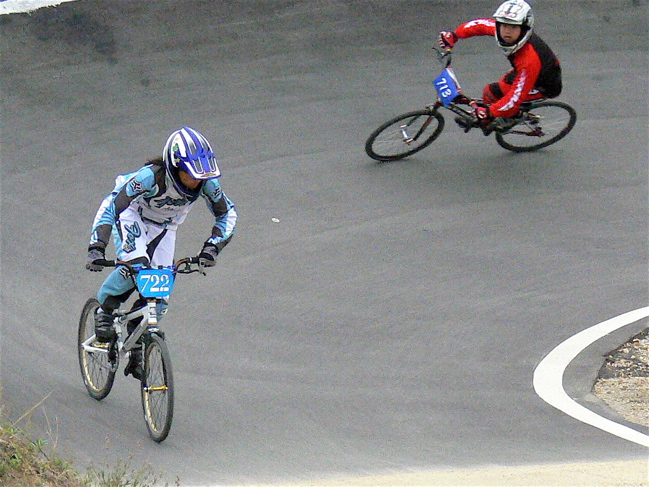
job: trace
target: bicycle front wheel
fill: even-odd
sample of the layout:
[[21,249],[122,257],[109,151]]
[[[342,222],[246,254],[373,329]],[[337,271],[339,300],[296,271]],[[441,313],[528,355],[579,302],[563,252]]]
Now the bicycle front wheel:
[[143,364],[143,375],[141,383],[141,398],[145,421],[151,438],[158,443],[166,439],[169,433],[173,417],[174,401],[174,386],[170,355],[164,339],[154,333],[144,339]]
[[99,343],[94,340],[95,333],[94,326],[94,315],[99,303],[97,299],[91,298],[85,304],[81,314],[78,330],[78,356],[81,373],[85,386],[90,396],[97,400],[101,400],[107,396],[112,388],[118,364],[118,356],[113,344]]
[[498,144],[505,149],[516,152],[528,152],[537,150],[555,143],[565,137],[574,127],[577,118],[576,111],[568,104],[556,101],[542,101],[536,103],[532,103],[523,120],[505,132],[501,133],[496,133],[495,137]]
[[388,121],[376,129],[368,138],[365,145],[365,150],[369,157],[382,162],[400,160],[419,151],[430,145],[437,138],[444,128],[444,117],[439,113],[431,109],[422,109],[403,114]]

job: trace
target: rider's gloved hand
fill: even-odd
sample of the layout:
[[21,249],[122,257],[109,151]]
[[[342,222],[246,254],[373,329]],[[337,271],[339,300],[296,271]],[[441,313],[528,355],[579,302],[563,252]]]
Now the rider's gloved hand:
[[213,267],[216,263],[216,258],[218,254],[218,250],[216,246],[209,243],[205,243],[199,255],[199,265],[203,267]]
[[458,40],[458,36],[452,31],[441,31],[438,38],[440,47],[445,50],[451,50]]
[[99,272],[103,270],[103,266],[98,264],[99,261],[105,261],[105,253],[104,249],[97,247],[94,248],[90,248],[88,252],[88,256],[86,265],[86,269],[95,272]]
[[474,115],[480,125],[486,125],[491,122],[492,118],[489,111],[489,107],[476,107],[474,111]]

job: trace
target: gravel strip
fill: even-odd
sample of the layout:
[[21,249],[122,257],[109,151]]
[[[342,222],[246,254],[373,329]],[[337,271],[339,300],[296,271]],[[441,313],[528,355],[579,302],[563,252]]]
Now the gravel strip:
[[608,353],[593,388],[594,394],[630,422],[649,427],[649,327],[616,349]]

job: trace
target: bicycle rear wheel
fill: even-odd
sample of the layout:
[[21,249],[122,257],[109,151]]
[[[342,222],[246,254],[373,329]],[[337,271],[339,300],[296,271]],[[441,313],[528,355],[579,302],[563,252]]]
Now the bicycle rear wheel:
[[388,121],[381,125],[370,135],[365,144],[365,150],[369,157],[382,162],[399,160],[420,151],[429,145],[437,138],[444,128],[444,119],[441,114],[431,109],[422,109],[403,114]]
[[85,386],[90,396],[97,400],[101,400],[107,396],[112,388],[118,364],[118,355],[113,344],[94,342],[94,315],[99,303],[97,299],[91,298],[85,304],[80,318],[78,330],[78,356],[81,373]]
[[505,149],[516,152],[528,152],[537,150],[555,143],[565,137],[573,128],[577,120],[576,112],[570,105],[556,101],[542,101],[540,102],[532,103],[523,120],[505,132],[495,134],[497,143]]
[[169,433],[173,417],[174,401],[174,386],[170,355],[164,339],[157,334],[153,333],[144,338],[143,365],[143,377],[141,383],[141,398],[145,421],[151,438],[158,443],[166,439]]

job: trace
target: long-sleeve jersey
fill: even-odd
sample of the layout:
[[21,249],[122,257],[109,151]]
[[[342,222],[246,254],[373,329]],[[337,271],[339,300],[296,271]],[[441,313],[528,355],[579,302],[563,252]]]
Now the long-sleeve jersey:
[[[489,107],[490,112],[493,117],[511,117],[517,113],[521,104],[529,92],[534,89],[540,89],[549,97],[557,96],[561,90],[561,77],[559,61],[547,44],[533,32],[528,41],[518,50],[507,57],[513,69],[506,77],[507,83],[512,85],[512,89],[502,98]],[[496,20],[480,18],[460,25],[455,31],[458,38],[467,38],[475,36],[496,36]]]
[[138,212],[144,222],[164,227],[176,227],[184,221],[191,207],[197,200],[199,195],[205,199],[208,207],[215,219],[211,234],[207,241],[217,247],[219,251],[227,244],[234,231],[238,214],[233,204],[222,191],[219,180],[215,178],[205,181],[195,196],[191,198],[177,190],[162,164],[150,163],[135,172],[117,177],[113,191],[105,198],[95,217],[90,242],[90,248],[98,247],[105,248],[110,238],[112,230],[120,215],[126,208],[130,207]]

